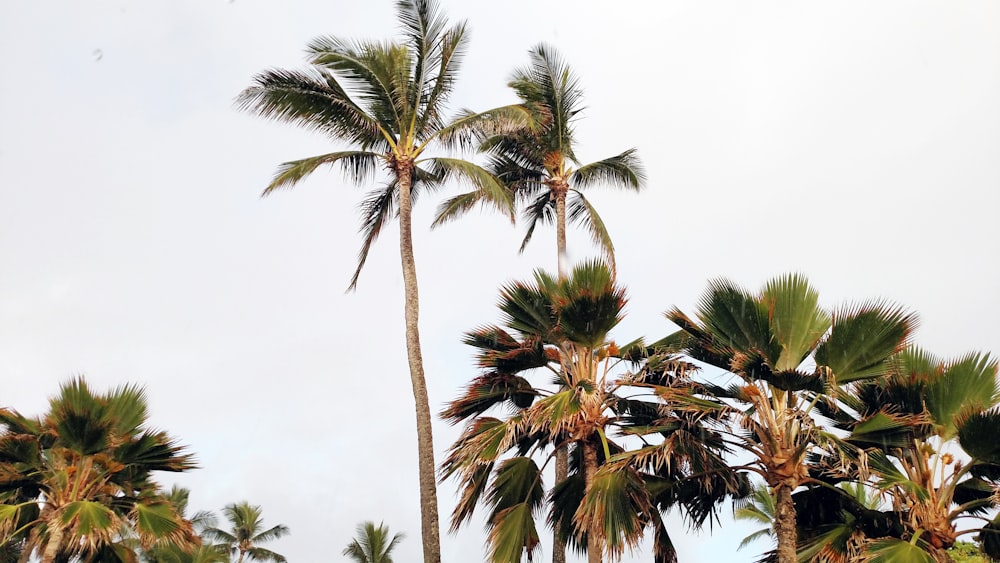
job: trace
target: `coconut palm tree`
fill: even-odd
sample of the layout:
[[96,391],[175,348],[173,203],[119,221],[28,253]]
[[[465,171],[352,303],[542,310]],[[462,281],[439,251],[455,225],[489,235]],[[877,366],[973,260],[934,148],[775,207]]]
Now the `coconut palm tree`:
[[223,515],[231,527],[228,531],[213,526],[203,530],[202,536],[222,546],[226,552],[238,557],[238,563],[242,563],[246,557],[253,561],[272,561],[276,563],[282,563],[286,561],[285,557],[262,547],[259,544],[277,540],[289,533],[288,526],[278,525],[265,529],[262,519],[262,511],[260,506],[243,502],[226,505],[223,510]]
[[367,521],[357,525],[357,537],[343,550],[343,554],[357,563],[393,563],[391,553],[398,544],[406,535],[401,533],[394,534],[390,539],[388,527],[381,523],[376,527],[373,522]]
[[[1000,559],[1000,517],[996,517],[997,493],[1000,489],[1000,449],[995,434],[1000,425],[1000,387],[997,382],[998,362],[985,354],[970,353],[953,360],[943,360],[913,346],[894,356],[888,377],[865,381],[853,388],[845,408],[827,413],[842,429],[851,431],[845,442],[860,448],[849,476],[870,481],[873,486],[887,495],[902,527],[897,533],[877,540],[867,547],[871,554],[884,557],[905,556],[914,561],[949,561],[945,552],[964,534],[979,533],[985,554]],[[966,523],[960,532],[955,523],[960,517]],[[981,520],[981,527],[967,525],[970,520]]]
[[[585,228],[604,252],[606,260],[614,272],[614,246],[600,216],[584,195],[583,190],[599,185],[639,191],[645,183],[645,173],[635,148],[582,166],[577,159],[574,132],[575,121],[583,109],[579,79],[569,66],[551,46],[540,44],[529,50],[530,64],[514,71],[509,84],[521,101],[521,106],[533,116],[528,126],[514,129],[502,128],[498,134],[482,135],[480,146],[490,157],[489,169],[513,192],[517,202],[525,205],[523,214],[528,226],[521,247],[523,252],[539,223],[555,223],[559,275],[566,274],[566,230],[567,220]],[[452,198],[441,205],[435,225],[457,218],[483,200],[490,192],[475,190]]]
[[424,563],[440,563],[440,553],[431,422],[419,336],[419,307],[417,278],[412,239],[411,207],[420,191],[434,188],[449,178],[460,178],[472,183],[481,195],[480,201],[496,206],[513,219],[512,199],[499,182],[482,168],[460,159],[428,156],[432,146],[469,143],[469,131],[487,119],[494,127],[510,118],[512,125],[525,123],[528,115],[519,107],[500,108],[481,114],[465,112],[452,121],[445,120],[444,107],[451,93],[467,41],[464,22],[450,26],[433,0],[398,0],[397,9],[404,36],[401,42],[355,41],[323,36],[307,44],[310,65],[307,70],[268,70],[254,77],[254,83],[237,97],[238,107],[266,118],[292,123],[324,134],[350,148],[282,164],[263,194],[293,186],[321,166],[338,165],[354,183],[368,184],[380,168],[386,172],[385,182],[366,197],[361,205],[363,242],[350,288],[355,287],[371,246],[394,214],[399,219],[399,245],[405,296],[405,331],[410,377],[415,401]]
[[129,530],[143,546],[161,540],[191,546],[197,542],[189,522],[179,515],[151,477],[154,471],[182,472],[195,467],[191,456],[165,433],[146,428],[148,414],[145,393],[134,385],[124,385],[103,394],[94,393],[81,377],[61,386],[60,393],[50,400],[49,410],[43,417],[31,418],[10,410],[0,408],[0,500],[0,531],[5,539],[22,540],[26,555],[34,554],[44,563],[72,557],[88,560],[106,560],[111,557],[130,562],[135,556],[122,540],[121,530]]
[[[626,295],[606,266],[595,261],[577,267],[567,278],[556,278],[538,270],[533,283],[511,283],[501,290],[500,308],[504,314],[503,326],[487,326],[468,333],[465,342],[477,348],[478,364],[484,370],[442,414],[451,423],[468,421],[466,431],[451,448],[442,470],[443,478],[454,477],[460,482],[461,496],[452,518],[453,530],[469,520],[478,504],[489,506],[489,559],[496,563],[518,562],[526,551],[529,557],[539,545],[534,513],[547,501],[542,489],[542,470],[556,449],[570,446],[570,476],[558,483],[549,498],[549,520],[558,536],[570,540],[587,552],[589,562],[601,561],[605,552],[616,558],[626,546],[634,546],[647,527],[655,529],[657,561],[668,561],[673,549],[659,512],[675,505],[682,506],[695,525],[712,516],[714,506],[741,486],[721,457],[720,436],[703,426],[704,412],[695,417],[689,408],[675,409],[656,398],[675,392],[689,382],[683,375],[694,367],[654,353],[639,340],[622,347],[606,340],[608,332],[621,320]],[[613,439],[612,428],[628,434],[658,434],[658,439],[636,452],[626,452],[626,443]],[[514,409],[514,414],[503,419],[488,415],[497,408]],[[632,372],[617,373],[615,365],[642,366]],[[547,374],[548,381],[530,383],[538,373]],[[696,472],[702,480],[679,484]],[[674,463],[660,463],[669,457]]]
[[675,308],[667,312],[667,317],[682,329],[667,339],[691,358],[722,369],[738,379],[737,385],[711,387],[713,396],[741,407],[732,413],[742,431],[731,434],[735,443],[754,457],[745,468],[760,475],[774,492],[776,499],[774,525],[778,563],[795,563],[797,542],[796,513],[791,494],[801,485],[817,482],[809,473],[806,458],[828,435],[811,416],[819,402],[837,400],[851,383],[885,376],[889,359],[906,345],[915,321],[914,315],[886,302],[871,302],[847,306],[831,312],[819,307],[818,294],[803,276],[791,274],[768,281],[759,292],[752,293],[725,279],[713,281],[699,302],[694,320]]

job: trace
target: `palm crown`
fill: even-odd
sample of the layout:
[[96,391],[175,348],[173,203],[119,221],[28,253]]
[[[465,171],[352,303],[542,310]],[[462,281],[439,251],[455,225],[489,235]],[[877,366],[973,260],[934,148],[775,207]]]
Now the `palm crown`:
[[[443,475],[460,480],[461,498],[452,518],[453,530],[469,519],[478,504],[487,504],[491,561],[518,562],[525,550],[530,556],[539,543],[533,514],[547,501],[550,505],[549,520],[559,534],[587,551],[589,561],[600,561],[603,553],[616,556],[639,540],[645,528],[654,528],[658,562],[674,549],[659,512],[680,505],[695,526],[705,522],[722,499],[745,488],[723,461],[721,437],[706,426],[713,413],[699,413],[666,399],[678,395],[691,383],[687,376],[695,368],[644,345],[640,339],[619,348],[606,337],[622,318],[626,296],[606,266],[593,262],[579,266],[563,279],[538,271],[533,283],[510,283],[501,290],[502,325],[488,325],[468,333],[465,342],[475,347],[482,374],[470,383],[462,396],[451,402],[442,415],[453,423],[470,420],[463,436],[453,445],[443,467]],[[551,457],[551,449],[571,445],[571,475],[557,484],[547,500],[542,488],[542,469]],[[626,452],[626,444],[609,435],[612,428],[629,435],[655,435],[638,451]],[[530,383],[536,371],[549,375],[555,391],[542,382]],[[505,406],[513,413],[504,419],[488,415],[489,410]],[[636,373],[623,375],[615,366],[632,365]],[[535,459],[540,456],[545,462],[540,468]],[[701,479],[686,479],[697,473]]]
[[[557,228],[557,247],[561,257],[566,252],[565,231],[567,220],[585,227],[605,253],[605,260],[614,268],[614,246],[600,216],[583,194],[583,190],[598,184],[637,190],[644,185],[645,173],[634,148],[617,155],[584,165],[579,164],[575,152],[574,124],[582,109],[582,91],[577,77],[553,48],[543,44],[529,50],[530,64],[514,72],[509,84],[521,101],[521,107],[532,116],[525,127],[490,132],[490,128],[478,128],[481,138],[480,148],[489,155],[489,168],[513,193],[516,200],[523,205],[527,230],[521,246],[522,252],[530,240],[538,223],[555,223]],[[479,190],[457,196],[443,203],[438,212],[437,224],[453,219],[483,200],[484,191]]]
[[713,281],[699,302],[696,321],[675,308],[666,314],[682,330],[668,338],[679,349],[695,359],[725,370],[741,379],[741,384],[708,387],[714,397],[745,406],[745,410],[732,413],[746,433],[735,433],[736,444],[754,456],[755,461],[746,468],[758,473],[774,490],[776,497],[775,534],[778,544],[777,558],[780,563],[795,562],[796,543],[795,510],[790,494],[800,485],[811,481],[805,457],[828,437],[809,415],[818,404],[842,400],[851,384],[884,376],[888,371],[889,359],[906,345],[916,321],[915,316],[892,304],[876,301],[847,306],[830,312],[819,306],[819,296],[804,277],[792,274],[772,279],[756,294],[747,291],[728,280]]
[[180,472],[195,468],[192,456],[165,433],[146,428],[148,413],[144,391],[128,384],[104,394],[93,393],[82,377],[62,386],[59,394],[51,400],[47,415],[34,419],[0,408],[0,508],[0,528],[6,541],[24,538],[25,554],[34,552],[46,563],[65,557],[130,560],[135,556],[121,541],[123,529],[137,535],[141,545],[148,546],[160,540],[188,547],[198,543],[190,523],[182,517],[151,478],[154,471]]

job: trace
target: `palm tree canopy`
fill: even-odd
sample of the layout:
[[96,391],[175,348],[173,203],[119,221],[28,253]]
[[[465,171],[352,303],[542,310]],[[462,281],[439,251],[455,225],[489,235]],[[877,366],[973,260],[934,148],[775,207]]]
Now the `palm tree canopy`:
[[525,124],[529,115],[519,106],[500,107],[483,113],[463,112],[450,121],[445,118],[446,105],[453,88],[467,44],[465,22],[450,25],[434,0],[400,0],[396,5],[403,34],[402,41],[352,41],[330,36],[316,38],[307,45],[309,67],[305,70],[270,69],[254,76],[252,85],[237,96],[237,107],[265,118],[291,123],[325,134],[334,141],[348,145],[349,149],[282,163],[264,193],[293,186],[321,166],[338,165],[352,183],[367,184],[374,180],[380,166],[391,172],[392,179],[370,193],[361,206],[363,243],[350,288],[354,287],[371,246],[397,207],[399,173],[408,175],[414,197],[421,191],[435,188],[451,177],[473,183],[481,203],[494,206],[513,219],[513,201],[496,178],[480,167],[458,159],[422,156],[434,141],[444,146],[469,145],[471,132],[486,119],[501,129]]
[[382,523],[377,526],[370,520],[357,525],[357,535],[342,553],[357,563],[393,563],[391,553],[400,541],[405,538],[405,534],[399,533],[390,536],[389,528]]
[[[621,321],[627,296],[606,265],[594,260],[580,265],[562,279],[539,270],[532,281],[507,283],[500,290],[501,324],[484,326],[468,333],[465,342],[476,348],[476,360],[483,373],[471,381],[462,396],[451,402],[441,415],[453,423],[469,421],[464,433],[450,449],[441,471],[444,478],[458,477],[461,497],[452,517],[453,531],[469,520],[478,504],[487,506],[489,559],[495,563],[520,561],[524,554],[532,555],[539,545],[535,516],[548,503],[549,522],[561,536],[580,549],[605,551],[616,557],[627,547],[634,547],[647,528],[653,528],[657,557],[672,553],[673,547],[659,513],[680,506],[693,528],[710,519],[721,500],[743,490],[744,481],[736,477],[722,458],[723,440],[706,425],[719,414],[697,410],[697,401],[683,402],[688,381],[684,375],[697,369],[636,340],[620,347],[607,339],[610,331]],[[545,495],[541,473],[552,447],[570,443],[570,476]],[[644,437],[646,447],[627,452],[610,430]],[[627,362],[637,372],[620,376],[612,368]],[[508,407],[508,417],[489,416],[496,407]],[[536,370],[547,377],[541,385],[529,382]],[[554,392],[548,385],[557,382]]]
[[50,400],[48,414],[32,419],[11,410],[0,409],[0,524],[7,538],[28,532],[26,548],[49,560],[58,556],[96,557],[100,553],[121,552],[121,530],[130,530],[144,547],[161,540],[188,547],[197,542],[191,525],[174,507],[152,478],[155,471],[181,472],[195,468],[194,458],[167,433],[147,428],[148,412],[145,392],[136,385],[122,385],[106,393],[95,393],[81,376],[61,386],[59,394]]
[[[581,191],[598,184],[639,191],[645,183],[645,173],[635,148],[582,166],[576,156],[574,125],[582,109],[582,90],[579,79],[562,57],[550,46],[540,44],[529,50],[529,64],[514,71],[508,84],[521,100],[521,106],[533,117],[521,128],[490,135],[488,129],[480,128],[481,140],[480,149],[488,154],[490,170],[512,191],[517,202],[523,205],[523,218],[528,226],[521,247],[522,252],[530,240],[537,224],[567,220],[584,228],[604,251],[608,260],[613,260],[613,245],[602,219]],[[454,219],[469,210],[481,197],[477,192],[470,192],[448,200],[440,206],[435,226]],[[567,215],[561,219],[557,216],[557,198],[567,196]]]
[[283,525],[278,525],[265,529],[262,518],[262,508],[258,505],[252,505],[247,501],[227,505],[223,510],[223,515],[230,527],[228,531],[213,527],[205,530],[202,535],[210,540],[226,546],[231,553],[240,555],[240,559],[246,556],[252,560],[282,562],[286,561],[284,556],[260,547],[258,544],[265,543],[279,539],[290,533],[289,528]]

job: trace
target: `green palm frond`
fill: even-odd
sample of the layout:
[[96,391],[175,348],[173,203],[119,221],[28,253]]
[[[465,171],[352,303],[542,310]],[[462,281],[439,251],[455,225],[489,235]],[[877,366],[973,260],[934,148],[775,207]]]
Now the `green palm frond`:
[[917,316],[894,304],[877,301],[842,308],[834,313],[831,332],[818,348],[815,355],[818,364],[829,367],[839,384],[879,376],[886,373],[888,366],[886,359],[906,346],[912,332],[917,326]]
[[[501,181],[484,168],[464,160],[439,157],[425,160],[432,174],[444,181],[451,178],[458,178],[472,184],[475,188],[476,197],[474,203],[491,206],[514,221],[514,215],[513,196]],[[449,213],[448,202],[439,211],[438,216],[434,222],[435,226],[454,217],[456,212],[453,208]]]
[[973,459],[995,464],[1000,463],[1000,444],[997,440],[997,430],[1000,426],[1000,410],[995,409],[990,411],[974,413],[966,416],[959,420],[958,429],[958,440],[962,447]]
[[391,148],[390,142],[392,129],[385,129],[383,125],[354,102],[335,77],[321,70],[311,69],[303,71],[272,69],[259,74],[253,78],[253,85],[241,92],[235,101],[238,109],[254,113],[264,118],[295,124],[309,130],[315,130],[358,146],[363,150],[383,153]]
[[919,541],[911,542],[892,538],[894,539],[882,539],[873,541],[867,545],[866,563],[934,563],[934,559],[930,556],[925,547],[919,545]]
[[347,177],[352,181],[359,183],[369,180],[375,173],[377,161],[384,158],[380,155],[365,151],[340,151],[284,163],[279,166],[271,182],[261,194],[266,196],[279,189],[286,189],[292,187],[315,171],[319,166],[339,164]]
[[494,520],[494,524],[489,532],[487,540],[489,545],[490,563],[520,563],[522,559],[522,554],[527,553],[530,562],[539,545],[539,540],[531,508],[528,503],[521,503],[503,510]]
[[523,210],[522,217],[528,224],[519,252],[523,253],[527,245],[530,241],[536,227],[539,222],[549,224],[555,222],[555,212],[554,205],[550,197],[549,193],[542,193],[536,197],[534,201]]
[[357,535],[342,553],[357,563],[393,563],[391,553],[404,538],[406,534],[398,533],[390,536],[390,530],[383,522],[376,526],[373,522],[367,521],[357,525]]
[[594,243],[603,250],[605,259],[611,269],[615,270],[614,246],[604,223],[596,210],[583,194],[574,190],[574,197],[568,198],[567,205],[567,217],[570,222],[584,227],[589,233]]
[[818,304],[819,294],[801,274],[788,274],[770,280],[763,289],[760,300],[770,319],[770,329],[776,342],[781,348],[777,358],[767,357],[776,371],[794,371],[812,351],[830,327],[830,317]]
[[638,157],[637,149],[632,148],[625,151],[621,154],[579,167],[574,173],[571,180],[573,186],[577,189],[585,189],[600,184],[606,185],[610,187],[621,187],[638,191],[644,186],[646,179],[646,173]]
[[773,339],[767,308],[751,294],[731,281],[723,279],[709,281],[707,290],[698,301],[697,314],[704,324],[704,336],[717,345],[732,349],[763,354],[763,358],[776,359],[780,352],[780,345]]
[[[558,292],[559,301],[554,309],[558,316],[560,333],[572,342],[585,346],[595,348],[603,343],[609,331],[622,320],[623,312],[627,299],[624,288],[616,285],[614,278],[607,266],[598,261],[589,261],[575,267],[567,279],[560,282]],[[541,284],[544,278],[536,277]]]
[[926,407],[940,429],[939,433],[943,439],[949,439],[955,436],[958,419],[970,413],[990,409],[1000,401],[1000,392],[997,379],[998,365],[988,354],[970,353],[956,360],[939,366],[928,379],[925,389]]
[[625,548],[635,548],[642,536],[643,530],[648,521],[648,516],[653,510],[652,500],[643,480],[637,471],[627,466],[605,466],[598,471],[576,514],[576,518],[580,521],[582,527],[601,529],[608,554],[613,558],[620,557]]

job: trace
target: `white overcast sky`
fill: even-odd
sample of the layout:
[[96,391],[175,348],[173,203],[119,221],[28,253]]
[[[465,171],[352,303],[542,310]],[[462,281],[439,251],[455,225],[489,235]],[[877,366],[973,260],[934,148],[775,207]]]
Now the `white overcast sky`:
[[[129,381],[146,385],[155,425],[172,433],[197,453],[202,469],[185,476],[162,476],[191,488],[194,508],[215,509],[243,499],[263,505],[266,522],[288,524],[293,534],[271,546],[294,562],[336,561],[360,520],[380,520],[409,535],[397,551],[400,563],[420,560],[413,413],[404,350],[397,233],[390,229],[375,247],[356,293],[345,294],[358,246],[356,206],[363,192],[334,172],[320,172],[291,192],[258,198],[278,163],[330,150],[324,137],[236,112],[231,101],[255,73],[269,67],[301,67],[303,45],[318,34],[384,39],[397,33],[393,2],[333,0],[1,0],[0,13],[0,405],[40,414],[60,383],[79,373],[101,389]],[[660,314],[673,304],[689,311],[710,278],[725,276],[754,288],[771,276],[798,270],[810,277],[827,305],[872,298],[889,298],[921,313],[917,342],[943,356],[1000,348],[1000,222],[1000,4],[992,0],[849,2],[511,0],[502,2],[442,0],[451,19],[469,19],[472,40],[452,106],[484,109],[513,101],[505,79],[539,40],[556,45],[583,79],[587,109],[578,126],[580,158],[588,162],[638,146],[650,176],[643,194],[591,192],[618,248],[619,277],[631,290],[628,317],[613,334],[621,341],[673,331]],[[432,232],[428,227],[439,195],[420,200],[415,219],[422,334],[432,410],[438,410],[475,372],[461,332],[497,319],[494,305],[499,284],[555,265],[554,233],[540,229],[526,255],[516,255],[521,233],[493,215],[479,214]],[[736,553],[736,544],[751,528],[725,521],[714,533],[688,534],[678,521],[673,533],[683,562],[752,561],[764,544]],[[442,535],[445,562],[481,561],[484,534],[479,522],[455,535]],[[596,254],[584,234],[570,236],[571,260]],[[435,436],[438,458],[458,431],[438,423]],[[443,522],[454,504],[454,482],[439,488]],[[625,561],[650,561],[644,552]]]

